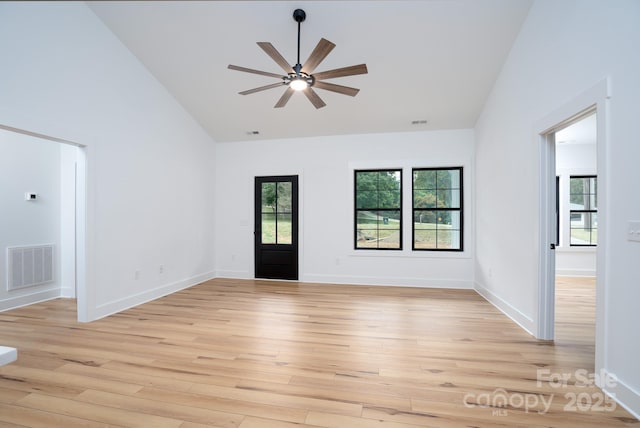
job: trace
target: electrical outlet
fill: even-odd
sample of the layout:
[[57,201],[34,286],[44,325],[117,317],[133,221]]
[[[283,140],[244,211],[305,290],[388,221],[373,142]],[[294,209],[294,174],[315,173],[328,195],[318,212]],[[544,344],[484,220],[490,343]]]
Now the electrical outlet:
[[140,271],[138,270],[137,269],[134,273],[134,280],[139,280],[140,278]]
[[163,274],[164,272],[164,265],[160,264],[162,265],[159,265],[159,274]]
[[630,241],[635,241],[640,242],[640,221],[629,221],[628,226],[628,235],[627,239]]

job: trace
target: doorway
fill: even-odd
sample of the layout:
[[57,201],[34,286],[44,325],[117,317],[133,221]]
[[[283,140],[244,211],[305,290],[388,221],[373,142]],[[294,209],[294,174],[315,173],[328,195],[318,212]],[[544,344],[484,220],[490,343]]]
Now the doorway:
[[[87,321],[86,272],[86,170],[87,159],[85,147],[70,141],[0,124],[0,129],[10,135],[15,135],[18,140],[28,142],[39,142],[31,146],[36,147],[42,142],[41,147],[49,147],[60,146],[52,159],[58,159],[59,165],[58,178],[50,181],[57,182],[57,190],[49,189],[50,193],[44,195],[43,205],[56,206],[52,203],[51,194],[59,203],[59,222],[56,227],[59,231],[59,238],[55,240],[54,271],[60,271],[56,273],[59,289],[55,295],[48,295],[38,299],[38,293],[21,301],[21,305],[34,303],[41,300],[55,297],[76,298],[76,304],[78,321]],[[38,194],[35,193],[33,200],[38,200]],[[31,236],[27,241],[35,238]],[[45,152],[49,155],[49,149]]]
[[291,280],[298,280],[298,175],[291,176],[279,176],[255,177],[255,196],[254,213],[255,223],[254,234],[255,256],[255,278]]
[[555,309],[554,336],[556,343],[570,344],[582,347],[584,351],[582,356],[584,360],[582,367],[593,369],[595,334],[595,318],[596,254],[598,235],[597,118],[596,110],[592,108],[554,132],[556,179],[556,222],[557,234],[555,256]]
[[597,161],[597,187],[602,190],[598,196],[597,229],[597,245],[595,253],[595,309],[595,359],[594,370],[604,369],[605,343],[604,326],[606,318],[604,301],[605,293],[607,233],[607,175],[606,146],[608,103],[610,90],[608,79],[603,79],[592,87],[577,95],[571,100],[558,108],[535,124],[539,153],[539,198],[539,231],[538,259],[539,283],[536,338],[554,341],[555,313],[556,242],[557,237],[556,202],[556,132],[595,112],[597,133],[596,157]]

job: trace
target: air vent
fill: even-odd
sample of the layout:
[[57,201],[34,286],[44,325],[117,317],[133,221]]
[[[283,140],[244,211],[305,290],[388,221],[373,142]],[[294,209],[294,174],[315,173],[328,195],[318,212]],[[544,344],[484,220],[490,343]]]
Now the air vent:
[[421,119],[423,120],[413,120],[411,123],[411,125],[423,125],[427,124],[427,120]]
[[17,247],[13,247],[7,248],[7,256],[8,276],[7,278],[8,290],[14,290],[49,283],[54,281],[53,263],[54,245],[37,245],[39,246]]

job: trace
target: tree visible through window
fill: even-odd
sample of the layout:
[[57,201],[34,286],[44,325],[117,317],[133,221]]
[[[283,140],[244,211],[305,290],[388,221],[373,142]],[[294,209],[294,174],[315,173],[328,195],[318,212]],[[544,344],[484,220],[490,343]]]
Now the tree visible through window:
[[262,199],[261,207],[262,222],[261,224],[262,236],[261,240],[262,244],[292,244],[292,186],[291,182],[263,182],[261,191]]
[[570,246],[595,246],[597,243],[597,176],[570,176]]
[[391,170],[355,170],[355,249],[392,249],[397,250],[402,249],[402,193],[401,189],[402,171],[398,169]]
[[427,168],[413,169],[413,250],[442,250],[463,251],[462,172],[461,166],[453,168]]

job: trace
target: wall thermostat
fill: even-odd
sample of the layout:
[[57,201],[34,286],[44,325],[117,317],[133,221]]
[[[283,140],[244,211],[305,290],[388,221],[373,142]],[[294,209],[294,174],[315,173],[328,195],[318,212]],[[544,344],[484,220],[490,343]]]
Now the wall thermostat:
[[34,193],[29,192],[25,193],[25,200],[28,201],[33,201],[37,200],[37,194],[35,193]]

